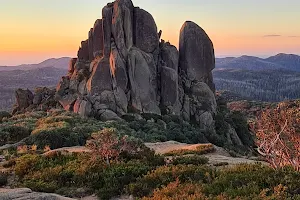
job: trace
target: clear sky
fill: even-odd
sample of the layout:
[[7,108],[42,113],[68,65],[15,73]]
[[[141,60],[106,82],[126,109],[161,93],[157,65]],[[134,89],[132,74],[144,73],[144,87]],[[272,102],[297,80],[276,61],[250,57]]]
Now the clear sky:
[[[163,30],[163,39],[168,40],[177,46],[181,25],[187,20],[192,20],[201,26],[210,35],[215,47],[217,57],[245,55],[267,56],[282,52],[300,54],[300,0],[294,0],[180,0],[133,0],[134,5],[143,8],[152,14],[156,21],[158,28]],[[87,38],[87,34],[97,18],[101,18],[101,10],[108,0],[0,0],[0,65],[12,65],[24,63],[35,63],[51,57],[76,56],[80,41]]]

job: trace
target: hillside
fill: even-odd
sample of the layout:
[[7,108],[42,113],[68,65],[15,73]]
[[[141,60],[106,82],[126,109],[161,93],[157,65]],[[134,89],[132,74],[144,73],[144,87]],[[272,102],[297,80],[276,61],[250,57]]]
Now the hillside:
[[0,76],[0,110],[11,110],[12,106],[15,102],[15,90],[19,88],[27,88],[32,90],[37,87],[56,87],[57,83],[61,76],[65,74],[67,70],[51,67],[43,67],[43,68],[24,70],[1,71]]
[[64,57],[60,58],[51,58],[44,61],[40,63],[36,64],[24,64],[16,66],[0,66],[0,71],[6,71],[23,70],[29,70],[42,68],[49,67],[53,67],[59,69],[63,69],[67,70],[70,59],[69,57]]
[[217,58],[216,61],[216,68],[223,69],[236,69],[257,70],[266,70],[283,69],[287,70],[300,72],[300,56],[291,54],[285,54],[281,53],[276,55],[265,59],[257,57],[243,55],[245,56],[237,57]]
[[256,70],[234,69],[217,69],[213,71],[214,80],[216,85],[216,90],[226,90],[235,93],[241,97],[245,99],[250,99],[258,101],[266,101],[275,102],[282,101],[288,99],[295,99],[300,98],[300,93],[299,89],[300,85],[300,73],[291,71],[283,70],[277,69],[279,70],[262,70],[258,71]]

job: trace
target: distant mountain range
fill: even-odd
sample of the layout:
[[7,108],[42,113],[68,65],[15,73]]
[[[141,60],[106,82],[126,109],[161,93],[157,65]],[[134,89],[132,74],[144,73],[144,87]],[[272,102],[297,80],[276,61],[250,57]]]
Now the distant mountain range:
[[263,101],[276,102],[288,99],[295,99],[300,98],[300,56],[291,54],[281,54],[283,53],[264,59],[256,57],[250,56],[219,58],[216,59],[216,68],[213,72],[214,80],[217,90],[222,91],[226,91],[238,95],[240,99],[250,99],[258,101]]
[[296,71],[300,72],[300,56],[292,54],[285,54],[281,53],[274,56],[265,59],[257,57],[249,56],[243,55],[245,56],[237,57],[216,58],[216,68],[219,69],[237,69],[258,70],[283,69],[287,70]]
[[0,66],[0,71],[4,71],[21,70],[30,70],[35,69],[48,67],[52,67],[60,69],[68,69],[68,66],[70,59],[69,57],[63,57],[61,58],[54,58],[48,59],[38,64],[24,64],[16,66]]

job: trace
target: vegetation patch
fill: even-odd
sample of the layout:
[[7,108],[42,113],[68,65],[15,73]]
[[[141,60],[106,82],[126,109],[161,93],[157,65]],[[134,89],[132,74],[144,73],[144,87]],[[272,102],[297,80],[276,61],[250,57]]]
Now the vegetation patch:
[[168,152],[163,155],[168,156],[180,156],[187,155],[191,154],[202,155],[210,153],[212,153],[216,150],[215,149],[214,145],[210,144],[201,144],[192,149],[183,149],[175,150]]

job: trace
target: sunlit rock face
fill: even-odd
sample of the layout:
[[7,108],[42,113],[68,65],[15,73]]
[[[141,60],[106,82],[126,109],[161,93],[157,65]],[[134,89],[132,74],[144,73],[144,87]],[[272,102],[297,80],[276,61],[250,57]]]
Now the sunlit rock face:
[[130,113],[147,113],[159,115],[170,114],[181,116],[186,120],[193,120],[206,129],[214,129],[214,122],[213,117],[216,111],[216,102],[214,94],[214,85],[211,73],[215,66],[214,48],[210,39],[203,29],[193,22],[188,21],[184,23],[180,32],[180,41],[179,50],[171,44],[160,39],[162,31],[158,31],[155,21],[151,14],[139,7],[135,7],[131,0],[118,0],[108,4],[102,9],[102,19],[97,19],[94,25],[87,34],[88,39],[81,42],[77,58],[71,59],[68,75],[61,80],[57,87],[56,98],[66,110],[70,110],[85,116],[92,116],[104,120],[121,119],[122,115]]

